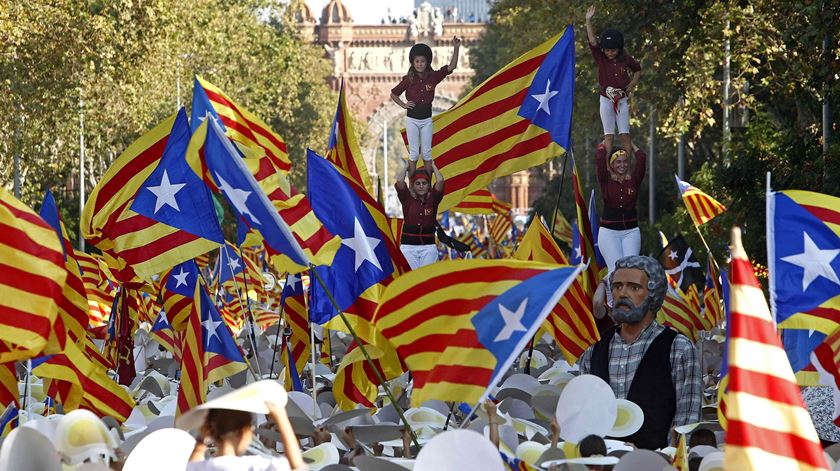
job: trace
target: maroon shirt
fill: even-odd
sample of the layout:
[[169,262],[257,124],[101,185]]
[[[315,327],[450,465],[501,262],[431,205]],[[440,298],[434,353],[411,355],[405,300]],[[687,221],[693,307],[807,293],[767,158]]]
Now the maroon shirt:
[[427,245],[436,243],[435,234],[437,222],[437,214],[438,206],[444,195],[432,186],[427,194],[422,198],[412,196],[407,186],[403,185],[395,185],[398,197],[402,205],[404,217],[404,222],[401,240],[401,244],[410,245]]
[[590,42],[590,50],[597,66],[600,89],[600,94],[606,97],[606,88],[609,87],[619,88],[626,91],[626,87],[630,84],[633,74],[641,70],[639,63],[631,56],[624,51],[614,59],[610,60],[599,46],[592,46]]
[[600,221],[600,226],[615,230],[623,230],[635,228],[638,224],[636,209],[638,190],[644,177],[646,169],[646,154],[640,149],[636,150],[634,166],[630,174],[630,178],[620,182],[612,178],[609,172],[606,151],[604,144],[599,144],[596,150],[596,175],[604,203],[604,207]]
[[434,98],[435,86],[443,80],[448,75],[452,73],[446,65],[436,71],[431,69],[423,75],[418,75],[411,79],[408,75],[404,76],[399,84],[390,91],[395,95],[400,96],[404,91],[407,100],[415,103],[415,108],[407,110],[408,116],[415,119],[423,119],[431,117],[431,106]]

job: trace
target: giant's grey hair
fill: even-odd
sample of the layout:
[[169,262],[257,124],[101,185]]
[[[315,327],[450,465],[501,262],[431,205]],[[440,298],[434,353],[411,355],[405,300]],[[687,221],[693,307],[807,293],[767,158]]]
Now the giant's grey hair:
[[667,289],[666,275],[663,267],[656,259],[646,256],[636,255],[632,255],[618,259],[615,264],[615,269],[610,276],[610,282],[612,283],[613,276],[618,269],[637,269],[643,271],[647,274],[648,280],[647,287],[648,291],[649,307],[655,314],[662,306]]

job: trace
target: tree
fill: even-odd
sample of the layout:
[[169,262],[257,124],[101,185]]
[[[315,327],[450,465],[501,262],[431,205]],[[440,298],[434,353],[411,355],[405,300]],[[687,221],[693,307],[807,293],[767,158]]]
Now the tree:
[[306,146],[320,147],[327,136],[335,99],[325,82],[329,66],[316,48],[302,43],[281,16],[267,18],[257,14],[265,5],[259,2],[204,0],[189,2],[148,1],[140,2],[118,2],[63,0],[51,2],[0,2],[0,27],[5,32],[0,41],[0,79],[9,93],[0,94],[0,112],[10,118],[0,122],[0,184],[9,187],[12,179],[12,155],[19,153],[22,165],[23,199],[30,204],[40,201],[46,186],[71,190],[56,193],[68,227],[76,227],[77,215],[80,115],[84,120],[86,186],[89,191],[110,164],[135,138],[176,110],[176,103],[189,107],[194,72],[204,76],[265,121],[286,140],[294,164],[293,179],[298,185],[304,181],[301,169]]

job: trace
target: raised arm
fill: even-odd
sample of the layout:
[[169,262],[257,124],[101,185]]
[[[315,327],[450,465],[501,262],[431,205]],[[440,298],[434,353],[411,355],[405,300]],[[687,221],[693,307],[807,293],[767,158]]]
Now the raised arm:
[[587,9],[586,16],[586,26],[588,38],[589,42],[591,46],[597,46],[598,42],[593,30],[591,23],[591,20],[595,13],[595,8],[594,4]]
[[401,169],[396,173],[394,186],[398,190],[408,188],[405,180],[407,175],[408,167],[409,164],[407,160],[403,160],[403,165]]
[[272,402],[265,402],[266,405],[269,410],[269,415],[277,427],[283,441],[284,449],[285,454],[291,468],[295,470],[304,468],[304,463],[299,444],[285,409],[277,406]]
[[455,36],[453,39],[454,48],[452,57],[450,63],[448,64],[448,68],[450,72],[455,70],[457,66],[459,54],[460,44],[461,46],[461,40],[459,37]]
[[431,169],[435,177],[435,182],[434,187],[438,192],[443,193],[444,189],[444,182],[445,180],[443,174],[439,170],[435,164],[433,160],[429,161],[431,165]]

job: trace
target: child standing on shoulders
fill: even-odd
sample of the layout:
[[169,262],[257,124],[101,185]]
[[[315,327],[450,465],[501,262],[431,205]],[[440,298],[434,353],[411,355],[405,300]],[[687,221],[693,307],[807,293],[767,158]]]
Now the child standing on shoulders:
[[[432,102],[434,98],[435,86],[456,69],[457,65],[461,39],[456,36],[453,40],[454,48],[453,54],[449,64],[436,71],[431,68],[432,60],[432,50],[428,45],[420,43],[413,45],[409,53],[410,68],[399,84],[391,90],[391,99],[398,105],[407,110],[406,131],[409,149],[409,161],[408,175],[414,175],[418,158],[421,153],[425,162],[430,162],[432,158]],[[399,97],[405,91],[406,102]]]
[[629,129],[629,114],[628,97],[639,82],[641,71],[639,63],[630,55],[624,51],[624,39],[622,33],[615,29],[605,29],[601,35],[600,41],[596,38],[590,21],[596,12],[593,4],[586,12],[586,26],[590,50],[596,62],[600,93],[600,114],[605,138],[606,154],[611,156],[616,125],[618,126],[619,137],[623,149],[627,150],[631,149]]

